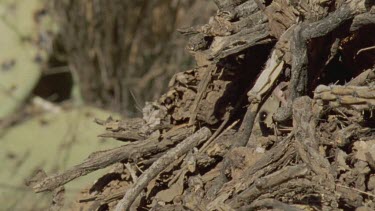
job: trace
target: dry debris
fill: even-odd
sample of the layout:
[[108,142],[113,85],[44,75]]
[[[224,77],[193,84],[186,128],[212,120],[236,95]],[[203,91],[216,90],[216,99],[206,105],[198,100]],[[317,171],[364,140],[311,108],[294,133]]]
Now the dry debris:
[[188,48],[195,57],[198,64],[196,68],[176,74],[169,83],[169,89],[159,100],[147,104],[143,110],[143,118],[135,119],[96,121],[108,129],[103,136],[129,141],[119,148],[93,153],[83,162],[60,174],[46,177],[33,187],[36,192],[53,190],[78,177],[108,166],[113,166],[113,171],[100,178],[89,190],[85,191],[77,206],[86,210],[252,210],[320,210],[375,209],[375,138],[373,109],[375,104],[374,70],[375,52],[371,46],[375,46],[375,7],[373,1],[359,0],[290,1],[280,0],[267,1],[253,0],[214,0],[218,7],[217,13],[206,25],[179,30],[190,37]]

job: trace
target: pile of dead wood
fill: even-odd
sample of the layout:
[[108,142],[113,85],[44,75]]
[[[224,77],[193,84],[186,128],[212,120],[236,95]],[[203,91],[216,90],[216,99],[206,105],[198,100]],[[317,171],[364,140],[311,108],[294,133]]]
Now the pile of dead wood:
[[374,69],[375,49],[375,2],[370,0],[304,0],[298,1],[276,0],[214,0],[218,7],[217,13],[207,24],[179,30],[189,37],[188,49],[194,54],[197,64],[196,68],[176,74],[169,83],[169,90],[156,101],[148,104],[143,108],[143,118],[97,121],[106,128],[107,133],[100,135],[124,141],[124,145],[118,148],[93,153],[82,163],[65,172],[40,179],[33,188],[36,192],[51,191],[76,178],[112,165],[112,171],[97,180],[79,199],[79,207],[92,210],[265,210],[344,210],[357,208],[375,210],[375,138],[373,108],[375,104]]

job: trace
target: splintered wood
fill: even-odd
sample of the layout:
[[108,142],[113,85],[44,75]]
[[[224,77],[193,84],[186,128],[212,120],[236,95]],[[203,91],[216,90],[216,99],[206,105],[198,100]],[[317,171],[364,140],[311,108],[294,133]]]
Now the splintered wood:
[[147,104],[143,110],[143,118],[132,119],[96,121],[108,130],[103,136],[127,142],[120,148],[94,153],[84,161],[65,172],[43,178],[33,187],[36,192],[55,189],[78,177],[108,166],[113,166],[114,170],[101,178],[80,196],[80,203],[76,204],[77,209],[104,210],[271,210],[341,210],[361,208],[375,211],[375,137],[373,109],[375,105],[375,51],[370,48],[375,45],[375,2],[360,0],[294,1],[276,0],[263,2],[256,0],[215,0],[219,11],[204,25],[181,29],[181,33],[189,37],[188,49],[197,61],[198,67],[175,74],[169,83],[169,90],[157,100]]

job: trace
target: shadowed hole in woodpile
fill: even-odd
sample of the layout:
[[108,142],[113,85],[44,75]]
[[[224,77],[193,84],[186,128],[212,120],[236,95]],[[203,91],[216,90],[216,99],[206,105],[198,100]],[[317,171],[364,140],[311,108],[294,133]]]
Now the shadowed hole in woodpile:
[[227,58],[225,62],[220,60],[220,63],[237,64],[236,66],[232,67],[235,71],[235,75],[228,79],[232,82],[228,86],[234,87],[226,89],[223,95],[217,102],[215,107],[215,111],[222,111],[218,113],[224,114],[223,108],[225,108],[229,101],[232,106],[236,107],[233,116],[233,120],[242,118],[243,114],[246,110],[247,104],[246,94],[253,85],[254,81],[253,79],[257,77],[260,72],[250,70],[261,70],[264,66],[268,58],[270,50],[273,46],[272,42],[271,44],[267,45],[254,46],[252,49],[244,52],[241,52],[237,55]]
[[[361,51],[365,49],[370,46],[374,46],[375,42],[373,38],[375,35],[373,28],[369,27],[365,27],[357,31],[346,37],[342,37],[342,41],[337,45],[341,46],[337,53],[333,56],[332,60],[330,61],[322,72],[316,84],[338,84],[343,85],[361,73],[363,69],[368,69],[373,67],[373,62],[375,58],[375,51]],[[316,87],[311,87],[312,91]]]
[[70,98],[73,85],[73,79],[71,73],[67,70],[67,66],[61,66],[63,67],[59,67],[53,68],[58,71],[60,71],[56,69],[64,69],[62,70],[66,72],[57,73],[53,73],[53,74],[48,73],[42,76],[36,87],[34,88],[33,92],[35,95],[56,103],[61,102]]
[[55,50],[50,56],[47,62],[48,63],[42,70],[42,74],[40,79],[33,91],[33,94],[53,102],[55,103],[65,101],[63,100],[68,100],[71,96],[74,83],[73,82],[73,78],[72,73],[68,65],[64,59],[59,57],[59,55],[64,54],[63,50],[58,42],[54,41],[54,46]]

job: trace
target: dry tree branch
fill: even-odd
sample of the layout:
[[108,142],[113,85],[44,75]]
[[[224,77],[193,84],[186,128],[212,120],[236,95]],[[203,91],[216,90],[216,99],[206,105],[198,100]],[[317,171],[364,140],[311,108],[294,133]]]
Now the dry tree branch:
[[151,165],[139,178],[133,186],[133,187],[128,190],[124,196],[119,202],[116,207],[116,211],[128,210],[131,205],[138,195],[154,177],[158,175],[164,169],[176,159],[186,153],[193,148],[197,146],[204,141],[211,135],[211,132],[207,127],[202,128],[179,144],[174,148],[170,150],[164,155]]
[[137,142],[133,144],[128,144],[114,149],[98,152],[92,154],[82,163],[73,167],[70,169],[60,174],[53,175],[46,178],[41,181],[33,187],[34,191],[37,192],[50,191],[58,187],[63,185],[72,180],[81,176],[87,175],[87,174],[96,170],[104,168],[113,164],[119,162],[129,159],[133,159],[162,152],[170,148],[170,146],[178,143],[182,140],[189,136],[192,132],[192,128],[185,128],[187,127],[169,131],[164,137],[163,141],[158,142],[157,138],[150,138],[141,142]]

